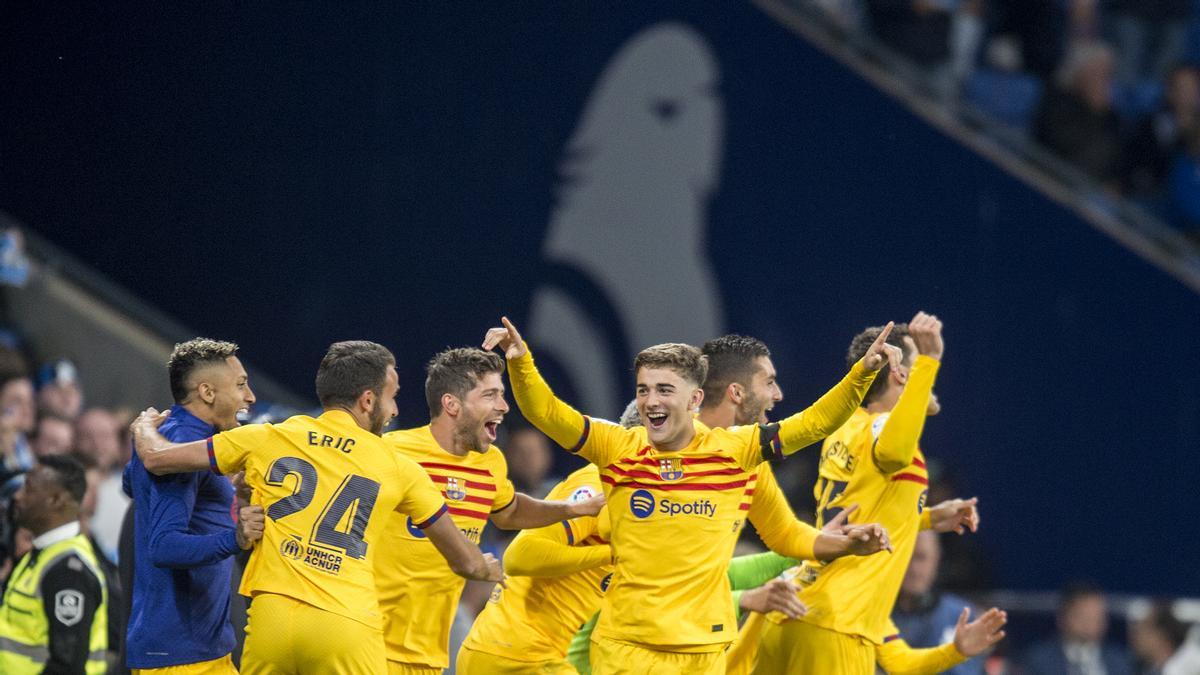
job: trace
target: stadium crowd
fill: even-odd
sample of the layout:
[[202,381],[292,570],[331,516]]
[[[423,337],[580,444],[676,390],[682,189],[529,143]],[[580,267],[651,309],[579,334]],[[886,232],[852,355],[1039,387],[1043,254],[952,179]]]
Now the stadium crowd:
[[917,67],[942,99],[968,102],[997,120],[1016,128],[1102,185],[1109,193],[1127,196],[1194,237],[1200,230],[1200,6],[1193,0],[802,0],[819,6],[847,34],[869,36]]
[[[24,343],[18,331],[0,331],[0,436],[0,546],[0,578],[5,588],[5,604],[0,609],[0,673],[57,672],[127,673],[124,650],[127,635],[133,641],[138,630],[130,624],[130,608],[142,605],[141,613],[157,611],[145,604],[161,604],[161,598],[137,600],[133,597],[140,582],[130,579],[147,565],[159,566],[158,553],[151,553],[149,561],[139,549],[137,566],[129,559],[130,547],[142,547],[147,542],[132,535],[127,525],[138,504],[131,505],[130,495],[146,497],[146,484],[136,478],[143,462],[131,450],[135,444],[131,426],[133,410],[111,410],[91,405],[87,396],[87,373],[80,373],[68,359],[42,353],[38,346]],[[1129,624],[1128,648],[1109,642],[1108,615],[1104,593],[1096,587],[1080,584],[1065,588],[1056,621],[1057,632],[1018,654],[999,651],[990,656],[978,655],[997,641],[994,624],[986,643],[977,631],[974,644],[967,639],[966,620],[960,612],[973,603],[947,590],[948,586],[983,591],[978,582],[980,571],[977,549],[958,547],[972,538],[959,536],[966,527],[974,528],[978,521],[971,505],[971,519],[957,520],[949,527],[940,529],[936,521],[916,535],[908,568],[896,570],[899,592],[891,619],[903,641],[889,642],[893,649],[925,650],[934,657],[937,650],[958,649],[958,657],[930,661],[926,663],[955,664],[950,671],[959,675],[978,673],[1067,673],[1120,675],[1127,673],[1178,675],[1200,673],[1200,648],[1188,640],[1189,627],[1174,615],[1168,603],[1156,603],[1135,614]],[[570,476],[555,475],[555,456],[561,452],[542,431],[554,434],[555,427],[539,418],[545,428],[540,431],[526,422],[510,422],[501,428],[502,414],[480,422],[486,433],[480,440],[485,449],[493,442],[503,448],[503,459],[488,455],[489,451],[473,451],[489,462],[507,463],[507,476],[512,484],[508,494],[499,486],[491,514],[484,514],[471,541],[499,559],[512,552],[512,566],[526,566],[531,570],[548,565],[555,554],[548,541],[573,546],[573,536],[593,538],[610,535],[602,527],[588,535],[579,523],[568,525],[563,535],[560,509],[568,495],[575,504],[599,490],[600,476],[591,468],[595,490],[589,493],[578,471]],[[13,650],[13,631],[14,603],[21,601],[27,571],[40,564],[50,567],[48,550],[78,540],[82,547],[73,559],[94,572],[94,588],[90,586],[76,595],[69,584],[46,601],[50,648],[40,663],[27,652],[5,661],[5,654]],[[805,565],[776,554],[748,555],[761,550],[757,537],[746,535],[733,562],[743,561],[743,568],[737,572],[731,564],[729,574],[734,583],[733,599],[741,620],[762,630],[764,646],[770,644],[768,636],[791,624],[764,620],[789,612],[788,597],[794,601],[797,585],[791,580],[805,574]],[[484,612],[485,606],[503,607],[495,599],[502,593],[534,592],[510,576],[508,589],[501,591],[491,582],[476,579],[463,585],[462,579],[452,574],[453,583],[447,587],[443,598],[451,608],[444,618],[453,617],[452,625],[447,625],[448,642],[439,648],[449,652],[446,672],[455,672],[455,663],[464,664],[459,647],[465,642],[474,658],[489,654],[486,638],[478,635],[489,621],[504,630],[509,629],[495,609]],[[489,352],[472,349],[450,350],[435,357],[429,364],[430,381],[439,380],[439,368],[462,368],[462,362],[484,370],[468,379],[472,393],[504,371],[501,360]],[[778,479],[791,498],[802,492],[805,497],[793,500],[802,506],[802,520],[821,522],[837,511],[828,506],[838,498],[836,490],[827,490],[818,503],[808,503],[811,483],[823,480],[814,467],[802,468]],[[699,413],[715,429],[740,421],[735,411],[748,410],[756,420],[782,396],[772,381],[775,399],[723,398],[719,388],[709,400],[718,402]],[[249,549],[256,537],[264,536],[261,528],[262,508],[257,515],[243,502],[235,514],[224,512],[238,521],[236,547],[230,545],[222,557],[236,557],[232,589],[245,568],[246,555],[237,555],[237,548]],[[231,345],[201,340],[178,345],[172,357],[171,378],[177,402],[189,400],[196,386],[208,393],[192,379],[180,380],[179,367],[192,352],[217,349],[229,359],[236,348]],[[518,380],[512,384],[523,410],[530,410],[530,396],[541,395],[538,376],[526,356],[514,353],[512,342],[508,343],[509,377]],[[432,475],[442,470],[440,481],[449,499],[462,486],[481,475],[480,463],[459,465],[456,473],[446,466],[421,464]],[[434,447],[437,421],[444,413],[431,408],[432,424],[420,430],[391,432],[385,436],[402,447]],[[217,606],[224,613],[219,622],[240,628],[230,644],[232,661],[237,663],[243,645],[246,608],[241,602]],[[705,345],[706,355],[717,369],[722,347],[731,344],[739,348],[747,344],[766,353],[760,342],[737,336],[728,336]],[[201,466],[227,468],[228,444],[209,442],[208,455],[200,458]],[[708,388],[716,377],[725,391],[737,393],[752,387],[739,381],[740,375],[721,374],[719,370],[708,370]],[[859,352],[852,345],[850,363],[872,354],[866,345],[873,339],[879,344],[885,337],[876,329],[857,341]],[[759,535],[776,549],[778,540],[770,533],[781,521],[758,521],[755,509],[747,517],[753,521]],[[244,391],[240,399],[225,406],[231,412],[255,402],[247,376],[242,371],[237,386]],[[770,572],[740,588],[737,579],[746,577],[745,562],[761,567],[768,560]],[[199,472],[202,481],[215,481],[227,499],[234,493],[233,484],[205,469]],[[929,506],[954,500],[953,482],[945,481],[941,492],[928,495]],[[881,650],[876,658],[882,667],[904,662],[905,654]],[[515,530],[494,527],[499,522],[506,527],[550,522],[545,531],[534,528],[525,530],[514,543]],[[622,419],[625,428],[642,425],[636,406],[631,405],[632,420]],[[42,572],[42,592],[57,582],[53,572]],[[180,569],[202,564],[178,561],[161,563],[165,568]],[[437,554],[428,548],[417,548],[422,565]],[[397,672],[438,672],[441,667],[425,665]],[[525,515],[497,516],[517,502]],[[770,493],[765,475],[759,478],[757,496]],[[83,644],[64,642],[64,636],[81,631]],[[871,398],[905,391],[901,382]],[[172,423],[186,424],[188,419],[177,406]],[[835,515],[822,532],[841,532]],[[178,549],[171,553],[178,558],[192,543],[179,539]],[[873,560],[872,549],[855,549],[863,561]],[[586,646],[582,662],[571,661],[582,672],[587,672]],[[456,406],[458,397],[447,392],[440,400]],[[189,365],[203,373],[208,356]],[[600,576],[611,567],[608,553],[603,556]],[[185,643],[189,635],[167,635],[166,639]],[[496,410],[507,411],[507,402],[489,402]],[[406,526],[413,535],[421,525],[410,519]],[[899,668],[888,672],[934,672],[929,670]],[[453,377],[446,375],[448,391],[456,391]],[[717,421],[723,411],[733,413],[726,423]],[[929,478],[937,479],[934,463],[930,461]],[[537,570],[530,572],[532,583],[540,583]],[[980,608],[969,611],[972,620],[981,615]],[[923,486],[924,477],[914,476],[910,480]],[[161,428],[163,434],[175,434],[165,423]],[[414,575],[427,575],[431,569],[414,570]],[[396,579],[389,582],[403,586],[410,580]],[[821,556],[819,544],[813,544],[813,555]],[[400,548],[413,546],[409,543],[402,544],[384,539]],[[155,509],[142,517],[158,517],[159,511]],[[408,566],[417,558],[399,557]],[[126,522],[126,541],[122,541],[122,522]],[[469,462],[484,461],[468,452]],[[156,474],[160,468],[147,465],[146,470]],[[82,660],[71,661],[72,653],[83,655]],[[254,532],[253,519],[258,517],[259,529]],[[603,550],[608,551],[608,543],[600,537]],[[547,509],[545,515],[536,517],[538,509]],[[213,427],[204,426],[202,432],[212,433]],[[927,467],[920,459],[912,466]],[[915,409],[923,417],[925,408]],[[571,623],[569,633],[579,626]],[[784,570],[780,578],[769,579]],[[436,644],[427,649],[438,652]],[[843,510],[848,515],[855,507]],[[470,672],[493,672],[486,669]]]

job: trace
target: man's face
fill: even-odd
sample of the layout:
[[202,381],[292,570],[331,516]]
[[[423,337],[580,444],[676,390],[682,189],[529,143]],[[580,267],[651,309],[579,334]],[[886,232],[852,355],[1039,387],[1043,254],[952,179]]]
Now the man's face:
[[936,533],[927,530],[919,533],[916,542],[913,554],[903,580],[901,590],[904,594],[912,596],[920,596],[929,592],[936,580],[941,555],[940,544]]
[[1063,638],[1069,641],[1087,643],[1097,643],[1102,640],[1107,630],[1107,613],[1106,602],[1103,596],[1098,594],[1090,594],[1077,597],[1059,613],[1059,628]]
[[60,455],[69,454],[73,451],[75,430],[69,421],[47,416],[39,421],[35,437],[31,443],[32,448],[36,456]]
[[200,374],[211,388],[211,402],[205,401],[211,410],[214,425],[221,431],[238,427],[238,416],[247,414],[256,399],[248,382],[248,375],[244,367],[235,355],[226,358],[224,363],[208,367]]
[[124,455],[120,438],[120,425],[112,414],[105,410],[94,408],[83,413],[78,420],[76,428],[76,438],[77,450],[85,456],[90,457],[96,466],[106,470],[122,463]]
[[36,422],[33,385],[29,378],[17,378],[6,383],[0,391],[0,415],[7,417],[7,424],[21,432],[27,434],[33,430]]
[[744,395],[735,415],[735,424],[742,425],[768,422],[767,412],[773,409],[774,405],[783,399],[782,391],[778,385],[776,371],[770,358],[763,356],[755,359],[755,371],[746,385]]
[[531,429],[520,429],[511,433],[504,453],[507,457],[510,474],[518,477],[530,487],[534,487],[548,475],[553,463],[553,455],[547,438],[538,431]]
[[651,443],[658,448],[670,451],[682,449],[690,438],[693,421],[692,412],[702,401],[702,392],[697,384],[690,382],[672,369],[644,367],[637,372],[636,398],[638,411]]
[[370,431],[377,435],[381,435],[388,424],[397,414],[398,410],[395,400],[398,390],[398,375],[394,366],[389,365],[386,372],[384,384],[381,391],[381,395],[377,398],[369,416]]
[[82,392],[77,381],[52,381],[42,386],[37,392],[37,408],[44,412],[49,412],[73,419],[80,414],[82,407]]
[[66,493],[55,480],[51,470],[39,464],[25,474],[23,484],[14,495],[13,500],[15,522],[18,526],[26,528],[37,534],[43,533],[51,516],[60,507]]
[[477,380],[475,386],[469,391],[461,402],[459,414],[455,421],[455,434],[468,449],[475,452],[485,452],[496,439],[498,428],[509,409],[504,397],[505,389],[500,373],[494,372],[486,374]]

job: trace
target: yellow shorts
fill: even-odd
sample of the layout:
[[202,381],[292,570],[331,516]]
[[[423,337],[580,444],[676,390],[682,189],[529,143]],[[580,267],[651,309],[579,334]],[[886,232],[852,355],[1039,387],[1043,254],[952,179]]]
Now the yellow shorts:
[[873,645],[864,639],[824,628],[802,621],[789,621],[779,624],[767,621],[764,625],[759,643],[758,658],[754,671],[755,675],[795,673],[836,673],[840,675],[873,675],[875,671],[875,654]]
[[444,669],[417,664],[404,663],[388,660],[387,663],[387,671],[388,675],[441,675]]
[[353,619],[320,609],[292,598],[272,593],[261,593],[254,596],[249,610],[241,669],[242,675],[297,675],[315,673],[337,673],[341,675],[377,675],[387,670],[384,642],[381,630],[371,628]]
[[220,658],[201,662],[150,669],[131,669],[132,675],[237,675],[238,671],[234,666],[230,654]]
[[694,653],[669,652],[650,649],[629,643],[602,637],[592,637],[591,662],[593,675],[643,675],[650,672],[656,675],[723,675],[725,671],[725,659],[724,650],[711,652]]
[[458,652],[455,672],[459,675],[577,675],[576,669],[563,659],[531,662],[515,660],[507,657],[491,654],[462,647]]

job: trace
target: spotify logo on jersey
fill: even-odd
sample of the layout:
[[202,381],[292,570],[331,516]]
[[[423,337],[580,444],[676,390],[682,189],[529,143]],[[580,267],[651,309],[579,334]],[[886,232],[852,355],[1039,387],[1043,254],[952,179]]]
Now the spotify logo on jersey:
[[655,499],[653,495],[646,490],[639,489],[632,494],[630,498],[630,510],[634,516],[640,519],[646,518],[654,512],[655,506]]

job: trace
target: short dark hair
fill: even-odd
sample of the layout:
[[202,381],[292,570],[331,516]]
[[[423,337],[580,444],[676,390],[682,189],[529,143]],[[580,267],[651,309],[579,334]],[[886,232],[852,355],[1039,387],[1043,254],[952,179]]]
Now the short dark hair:
[[1060,591],[1059,610],[1064,611],[1078,600],[1087,597],[1097,596],[1104,597],[1103,589],[1097,584],[1090,580],[1075,580],[1066,584]]
[[49,455],[38,458],[38,464],[52,471],[56,481],[62,488],[66,490],[77,503],[81,503],[87,490],[86,472],[82,464],[75,458],[69,455]]
[[182,403],[187,399],[189,392],[188,380],[195,371],[206,366],[225,363],[226,359],[236,355],[238,348],[237,344],[230,342],[198,337],[175,345],[167,364],[172,397],[176,403]]
[[736,382],[747,386],[757,368],[756,359],[770,356],[770,351],[764,343],[756,338],[735,334],[731,334],[707,341],[700,350],[707,359],[708,366],[706,378],[703,384],[704,396],[702,406],[709,407],[720,403],[729,384]]
[[320,364],[316,378],[316,391],[321,405],[326,408],[342,405],[349,406],[354,404],[362,393],[369,390],[380,396],[389,366],[395,366],[395,358],[388,349],[377,343],[368,341],[343,341],[331,344]]
[[29,377],[29,369],[24,357],[18,352],[4,347],[0,347],[0,388],[2,388],[11,381]]
[[[883,326],[873,326],[865,329],[853,338],[847,352],[846,359],[847,367],[851,367],[865,356],[868,350],[883,330]],[[885,362],[876,375],[862,402],[863,407],[874,401],[885,391],[890,371],[890,365]],[[902,353],[907,356],[908,349],[903,338],[908,336],[907,324],[895,324],[885,343],[901,348]]]
[[504,359],[497,353],[476,348],[466,347],[447,349],[435,355],[426,366],[425,398],[432,418],[442,414],[442,397],[448,393],[463,400],[469,392],[483,376],[492,373],[503,373],[505,369]]
[[1186,640],[1190,629],[1188,625],[1175,616],[1170,600],[1157,600],[1152,605],[1146,619],[1164,637],[1174,650],[1178,650]]
[[707,373],[707,360],[700,350],[691,345],[680,343],[665,343],[649,347],[639,352],[635,359],[634,368],[635,374],[643,368],[661,368],[670,370],[699,386],[703,386]]

